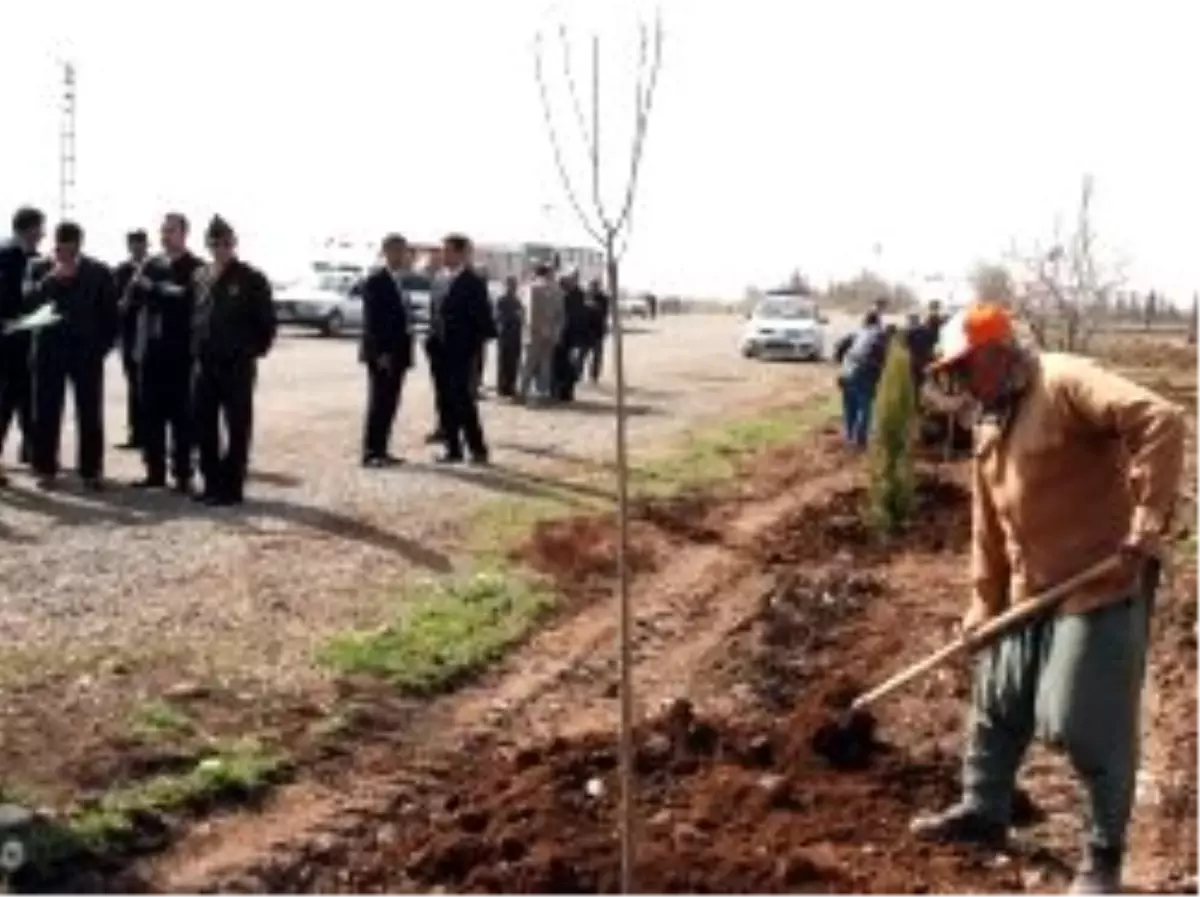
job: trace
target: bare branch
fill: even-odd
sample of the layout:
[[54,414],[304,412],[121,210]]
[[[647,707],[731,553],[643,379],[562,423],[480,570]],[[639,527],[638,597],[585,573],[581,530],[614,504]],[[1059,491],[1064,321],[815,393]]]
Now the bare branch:
[[611,231],[611,223],[604,207],[601,190],[600,124],[600,102],[599,39],[593,34],[592,43],[592,129],[593,139],[591,156],[593,191],[593,199],[597,215],[600,220],[601,227],[606,233]]
[[[662,39],[663,35],[661,11],[656,13],[653,59],[649,65],[648,79],[643,90],[641,74],[645,62],[639,62],[639,74],[636,99],[634,144],[631,154],[630,171],[622,210],[615,227],[619,232],[628,221],[635,197],[646,135],[662,60]],[[642,24],[640,60],[645,60],[646,46],[646,29]]]
[[544,75],[543,63],[542,36],[539,31],[535,43],[535,74],[539,90],[545,127],[550,141],[555,162],[562,185],[570,203],[585,231],[598,243],[602,243],[603,239],[586,215],[575,191],[564,162],[560,144],[551,111],[548,90]]
[[562,50],[564,79],[567,89],[573,115],[580,134],[581,141],[590,154],[592,145],[596,139],[596,135],[588,130],[579,97],[574,74],[570,40],[565,24],[560,22],[558,26],[558,33]]

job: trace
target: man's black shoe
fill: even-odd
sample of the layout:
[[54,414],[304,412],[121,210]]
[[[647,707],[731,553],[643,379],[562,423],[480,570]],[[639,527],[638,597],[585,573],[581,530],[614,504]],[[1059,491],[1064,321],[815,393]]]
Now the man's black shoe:
[[470,465],[480,467],[485,467],[490,466],[490,456],[486,453],[473,454],[469,461]]
[[447,465],[454,464],[461,464],[464,460],[463,455],[455,453],[443,453],[435,456],[435,463]]
[[134,481],[130,484],[132,488],[145,490],[154,489],[160,489],[165,488],[166,484],[165,478],[155,477],[147,477]]
[[958,803],[941,812],[919,816],[910,823],[910,832],[918,839],[940,843],[973,844],[1002,849],[1007,840],[1007,826],[985,816],[978,810],[964,803]]
[[179,495],[187,497],[193,495],[193,487],[190,479],[176,479],[173,484],[172,490]]
[[444,435],[439,431],[435,430],[427,435],[424,442],[428,445],[432,445],[444,441]]
[[125,451],[134,451],[139,450],[142,446],[134,439],[130,438],[123,442],[116,445],[115,448]]
[[98,477],[84,477],[82,480],[82,485],[85,491],[95,493],[99,493],[105,491],[105,484],[102,478]]

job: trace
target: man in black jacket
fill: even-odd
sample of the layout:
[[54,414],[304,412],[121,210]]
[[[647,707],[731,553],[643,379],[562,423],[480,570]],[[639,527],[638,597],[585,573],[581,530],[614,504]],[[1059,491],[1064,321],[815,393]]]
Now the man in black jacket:
[[488,451],[478,413],[478,397],[474,389],[474,363],[487,342],[497,336],[486,283],[470,266],[471,243],[465,236],[453,234],[443,240],[443,258],[447,269],[448,283],[445,291],[431,311],[430,330],[428,341],[431,357],[437,359],[438,399],[445,451],[437,460],[442,463],[462,462],[464,441],[474,464],[488,464]]
[[111,270],[102,263],[82,254],[83,230],[78,224],[69,221],[60,223],[55,230],[54,261],[39,262],[33,271],[35,307],[50,303],[59,320],[35,332],[33,349],[34,429],[33,465],[40,488],[52,488],[59,472],[59,455],[66,386],[70,380],[75,406],[79,473],[87,490],[102,490],[104,441],[103,436],[103,379],[105,358],[117,339],[119,327],[118,299]]
[[409,251],[405,238],[397,233],[383,238],[382,249],[385,265],[372,273],[363,284],[363,309],[364,319],[359,359],[367,368],[368,394],[361,463],[366,467],[377,468],[399,464],[403,460],[390,454],[389,443],[407,371],[411,368],[413,359],[413,337],[409,301],[402,288],[402,278],[409,266]]
[[554,397],[561,402],[573,402],[575,390],[580,374],[581,353],[588,340],[588,316],[585,296],[579,285],[578,273],[572,269],[562,279],[564,318],[564,327],[556,349],[553,363]]
[[[206,242],[213,261],[197,271],[192,341],[196,366],[193,395],[195,436],[199,450],[203,489],[197,499],[215,507],[242,503],[253,432],[253,400],[258,360],[267,355],[273,345],[277,326],[270,283],[261,271],[236,257],[236,233],[222,217],[214,216],[206,232]],[[222,452],[220,422],[223,416],[226,427],[225,448]]]
[[149,260],[147,233],[140,229],[128,233],[126,239],[128,258],[117,266],[114,273],[116,290],[119,300],[120,324],[119,332],[122,366],[127,388],[126,415],[126,439],[118,448],[132,450],[141,448],[140,428],[141,404],[139,393],[141,384],[138,367],[138,325],[142,292],[135,283],[142,275]]
[[505,290],[496,302],[495,315],[497,330],[497,395],[509,398],[515,398],[522,353],[525,310],[518,293],[518,278],[510,275],[505,282]]
[[600,377],[603,365],[604,343],[606,338],[610,309],[609,297],[604,293],[599,279],[593,279],[590,283],[585,297],[586,341],[580,352],[579,367],[581,375],[586,364],[590,381],[595,385]]
[[191,493],[193,472],[192,406],[191,391],[193,370],[192,337],[197,272],[204,263],[187,248],[189,221],[181,213],[169,213],[164,218],[160,233],[163,252],[149,261],[134,286],[139,315],[135,336],[141,383],[140,426],[146,477],[133,485],[143,488],[162,488],[166,483],[168,430],[170,437],[171,472],[175,490],[184,496]]
[[[17,210],[12,219],[12,239],[0,245],[0,328],[10,324],[30,310],[32,282],[29,278],[38,248],[44,236],[45,216],[39,209],[24,207]],[[5,334],[0,329],[0,456],[13,418],[17,418],[22,438],[20,457],[27,464],[32,458],[32,406],[31,335],[27,332]],[[6,480],[0,472],[0,486]]]

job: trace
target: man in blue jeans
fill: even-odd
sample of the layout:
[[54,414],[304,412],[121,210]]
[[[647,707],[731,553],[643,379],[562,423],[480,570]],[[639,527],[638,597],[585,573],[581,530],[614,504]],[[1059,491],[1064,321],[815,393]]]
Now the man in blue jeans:
[[872,311],[865,316],[862,326],[854,333],[841,353],[841,372],[839,378],[843,399],[843,415],[846,439],[852,445],[860,449],[867,447],[874,396],[882,370],[886,341],[878,312]]

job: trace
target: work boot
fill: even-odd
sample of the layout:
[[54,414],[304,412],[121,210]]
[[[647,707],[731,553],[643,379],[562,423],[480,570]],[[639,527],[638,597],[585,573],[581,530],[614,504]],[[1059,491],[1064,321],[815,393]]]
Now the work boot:
[[1003,847],[1007,839],[1007,826],[984,815],[980,810],[965,803],[960,802],[941,812],[916,817],[910,825],[910,832],[918,839],[943,843],[956,843],[977,844],[995,848]]
[[1088,846],[1085,850],[1084,856],[1077,870],[1069,890],[1070,894],[1121,894],[1122,853],[1119,849],[1092,847]]

